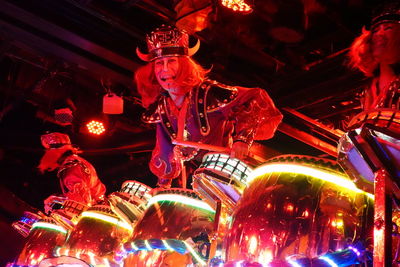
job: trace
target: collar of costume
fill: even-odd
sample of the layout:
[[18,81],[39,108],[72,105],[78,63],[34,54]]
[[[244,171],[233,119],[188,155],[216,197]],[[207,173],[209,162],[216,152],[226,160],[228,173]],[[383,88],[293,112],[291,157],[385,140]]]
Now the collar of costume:
[[66,159],[67,158],[72,155],[75,154],[70,150],[68,150],[64,152],[57,161],[58,164],[61,165],[63,164]]
[[[195,108],[194,112],[202,135],[207,136],[210,131],[210,127],[208,119],[208,114],[224,107],[229,104],[237,98],[238,92],[238,88],[225,85],[212,80],[205,80],[204,82],[195,88],[191,98],[189,107],[190,109]],[[176,138],[177,134],[175,129],[171,121],[171,117],[168,111],[166,98],[170,96],[161,96],[157,102],[150,106],[148,110],[142,115],[142,120],[146,123],[162,123],[164,128],[171,138]]]

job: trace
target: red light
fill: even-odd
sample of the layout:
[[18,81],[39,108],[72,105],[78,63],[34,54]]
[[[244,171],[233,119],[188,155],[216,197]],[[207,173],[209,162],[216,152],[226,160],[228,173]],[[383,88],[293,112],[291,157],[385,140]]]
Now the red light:
[[227,8],[228,8],[234,11],[235,12],[239,12],[244,14],[251,13],[253,10],[250,5],[247,4],[243,1],[245,0],[221,0],[221,4]]
[[93,120],[86,124],[86,128],[87,127],[89,133],[97,135],[99,135],[105,132],[105,128],[103,123],[98,121]]
[[305,210],[302,214],[303,217],[308,218],[309,214],[308,210]]
[[287,204],[285,207],[286,211],[290,213],[293,212],[294,208],[294,205],[292,204]]

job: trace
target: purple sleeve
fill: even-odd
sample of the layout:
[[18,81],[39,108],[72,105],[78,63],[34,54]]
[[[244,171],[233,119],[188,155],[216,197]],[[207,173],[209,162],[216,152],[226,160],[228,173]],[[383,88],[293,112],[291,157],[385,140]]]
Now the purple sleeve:
[[182,168],[180,160],[176,156],[174,152],[174,146],[171,142],[167,134],[163,129],[161,124],[157,124],[156,135],[156,144],[153,150],[151,159],[149,165],[151,170],[158,178],[165,179],[173,179],[179,176]]

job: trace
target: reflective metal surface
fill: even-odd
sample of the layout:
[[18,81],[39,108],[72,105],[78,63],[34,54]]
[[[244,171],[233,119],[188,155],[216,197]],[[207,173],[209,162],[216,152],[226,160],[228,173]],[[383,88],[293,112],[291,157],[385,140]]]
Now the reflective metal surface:
[[213,230],[214,210],[198,197],[194,191],[186,189],[177,188],[171,189],[159,190],[150,200],[146,211],[141,221],[136,226],[132,239],[148,239],[153,238],[166,239],[170,238],[184,240],[190,237],[196,236],[203,232],[209,233]]
[[226,261],[232,263],[242,261],[264,264],[285,261],[287,257],[295,255],[312,258],[327,252],[342,249],[356,240],[367,240],[372,238],[373,202],[368,195],[356,188],[350,180],[333,161],[303,156],[285,156],[272,159],[267,163],[255,169],[248,186],[245,190],[232,217],[230,229],[225,239],[224,245]]
[[64,242],[67,232],[64,228],[56,224],[55,220],[51,218],[45,218],[33,224],[30,232],[26,242],[16,262],[17,265],[28,266],[34,266],[39,264],[42,260],[53,256],[53,251],[57,246],[61,246]]
[[[186,189],[177,188],[175,189],[159,189],[149,201],[144,216],[136,226],[131,240],[129,241],[156,239],[160,240],[175,239],[184,241],[188,240],[195,248],[195,240],[201,236],[209,237],[213,235],[215,211],[206,203],[200,199],[194,191]],[[147,251],[143,251],[133,254],[129,254],[125,262],[125,266],[186,266],[193,263],[192,256],[188,253],[182,255],[172,249],[166,250],[152,249],[148,248]],[[174,246],[171,242],[170,247]]]
[[113,254],[121,244],[127,241],[132,232],[132,227],[128,224],[117,217],[108,205],[95,205],[82,213],[77,224],[70,233],[63,247],[57,251],[57,256],[74,256],[80,259],[82,259],[93,265],[104,264],[104,257],[107,257],[107,261],[112,261],[113,257]]
[[51,212],[50,216],[57,221],[57,223],[69,230],[72,230],[77,222],[79,216],[82,212],[88,208],[88,206],[80,202],[79,202],[72,200],[65,200],[65,201],[60,209],[55,210],[51,211]]
[[44,217],[45,217],[43,213],[38,214],[25,211],[27,212],[24,212],[22,217],[17,221],[12,223],[12,227],[18,231],[22,236],[26,237],[28,236],[33,224],[36,222],[37,222]]
[[360,189],[373,193],[374,191],[373,185],[374,179],[374,170],[370,169],[372,164],[368,163],[370,157],[373,157],[373,153],[360,149],[361,144],[365,142],[360,137],[361,127],[365,124],[369,124],[379,128],[381,131],[374,131],[374,135],[379,139],[380,145],[383,146],[388,158],[395,159],[391,161],[399,168],[400,156],[400,143],[399,138],[393,138],[393,135],[400,137],[400,113],[398,110],[386,109],[379,109],[361,113],[354,117],[349,124],[347,128],[354,130],[344,134],[340,140],[338,147],[338,161],[339,163]]
[[141,219],[146,208],[146,205],[151,196],[150,192],[152,188],[139,182],[131,180],[123,182],[120,192],[115,192],[111,194],[108,198],[111,208],[115,214],[117,214],[121,219],[130,224],[134,225],[137,221]]
[[251,173],[252,169],[243,162],[235,158],[232,158],[225,154],[209,153],[204,156],[202,164],[199,167],[193,174],[193,188],[200,196],[203,199],[215,209],[217,208],[217,201],[221,201],[226,208],[228,213],[232,213],[246,185],[248,175]]

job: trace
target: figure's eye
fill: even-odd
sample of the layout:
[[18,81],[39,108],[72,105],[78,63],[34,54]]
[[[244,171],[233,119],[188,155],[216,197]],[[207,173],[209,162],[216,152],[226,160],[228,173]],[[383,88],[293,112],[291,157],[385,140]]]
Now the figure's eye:
[[392,25],[386,25],[383,27],[385,31],[387,30],[391,30],[393,28]]
[[168,63],[175,63],[177,60],[174,58],[170,58],[169,60],[168,58]]
[[155,65],[158,66],[162,66],[163,65],[163,61],[159,60],[155,62]]

